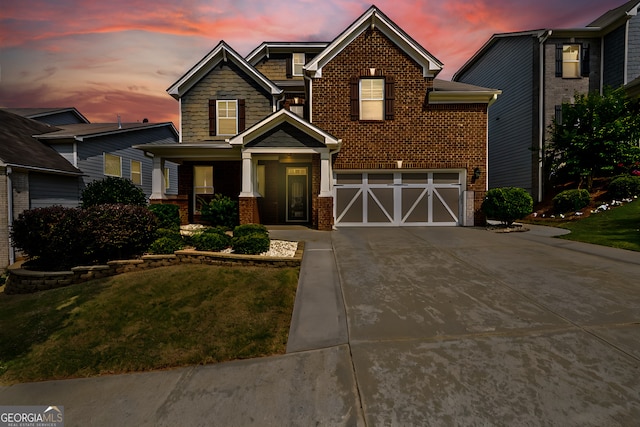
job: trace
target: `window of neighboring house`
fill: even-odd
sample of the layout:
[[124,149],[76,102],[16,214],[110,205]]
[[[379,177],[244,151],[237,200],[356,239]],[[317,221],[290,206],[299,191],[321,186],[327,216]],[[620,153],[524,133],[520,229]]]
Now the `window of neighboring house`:
[[289,108],[291,112],[299,116],[300,117],[304,117],[304,105],[296,104],[292,105],[291,104]]
[[237,100],[219,100],[216,102],[217,132],[218,135],[235,135],[238,133],[237,120]]
[[576,44],[571,44],[567,45],[563,45],[562,50],[562,78],[577,78],[581,76],[580,57],[580,45]]
[[360,92],[359,96],[360,102],[360,120],[384,120],[384,79],[378,78],[360,78]]
[[293,53],[292,64],[292,72],[293,76],[302,76],[303,74],[303,67],[305,64],[305,54],[303,53]]
[[170,177],[169,172],[170,174],[170,169],[168,168],[164,168],[164,175],[165,189],[169,189],[170,187]]
[[213,180],[213,166],[194,166],[193,175],[194,184],[193,182],[194,194],[194,208],[197,213],[200,212],[202,205],[211,201],[214,193]]
[[113,155],[108,153],[103,153],[104,164],[103,171],[105,176],[111,176],[122,177],[122,160],[120,156]]
[[130,162],[130,174],[131,180],[134,184],[138,185],[142,185],[142,164],[140,161],[132,160]]

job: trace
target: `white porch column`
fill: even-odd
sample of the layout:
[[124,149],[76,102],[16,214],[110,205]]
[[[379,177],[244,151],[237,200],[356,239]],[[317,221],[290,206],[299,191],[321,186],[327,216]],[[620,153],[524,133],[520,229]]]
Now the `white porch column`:
[[321,169],[320,174],[320,192],[319,197],[331,197],[331,182],[332,178],[331,165],[331,158],[329,150],[320,154],[320,165]]
[[164,172],[165,166],[165,162],[164,158],[158,156],[154,156],[153,159],[152,182],[152,193],[150,198],[155,200],[160,199],[166,198],[165,192],[166,190],[165,185]]
[[254,181],[255,171],[254,165],[252,159],[252,154],[247,152],[242,152],[242,189],[240,197],[254,197]]

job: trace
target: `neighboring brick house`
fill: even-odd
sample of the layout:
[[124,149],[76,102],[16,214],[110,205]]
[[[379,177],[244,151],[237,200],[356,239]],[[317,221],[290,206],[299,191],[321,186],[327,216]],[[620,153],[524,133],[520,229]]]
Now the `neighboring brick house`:
[[[160,146],[142,145],[136,147],[153,154],[155,163],[152,201],[180,204],[186,221],[198,221],[199,205],[217,192],[239,200],[241,223],[302,224],[325,230],[342,225],[396,226],[401,225],[472,225],[481,218],[479,211],[486,187],[488,109],[501,91],[435,79],[443,64],[374,6],[330,42],[264,42],[244,59],[223,41],[167,90],[180,102],[180,143]],[[179,196],[171,197],[164,193],[162,173],[164,161],[179,162]]]
[[561,121],[561,104],[571,102],[575,94],[603,90],[605,86],[617,87],[628,85],[632,95],[637,83],[632,82],[640,76],[640,17],[638,13],[640,1],[632,0],[604,14],[585,27],[577,28],[546,29],[499,34],[494,35],[453,77],[454,81],[501,88],[503,93],[493,107],[489,127],[489,187],[515,186],[527,189],[539,202],[543,199],[547,180],[550,172],[545,153],[545,143],[548,138],[548,129],[554,118]]

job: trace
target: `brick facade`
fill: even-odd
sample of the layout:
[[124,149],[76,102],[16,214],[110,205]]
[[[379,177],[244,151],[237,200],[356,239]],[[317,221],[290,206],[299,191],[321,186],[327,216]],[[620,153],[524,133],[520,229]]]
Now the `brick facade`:
[[[482,193],[486,187],[487,104],[464,104],[428,105],[427,96],[433,82],[422,77],[422,68],[378,30],[366,30],[322,69],[322,78],[314,79],[312,95],[313,123],[331,134],[339,136],[342,140],[342,148],[334,159],[333,170],[348,169],[395,169],[399,160],[403,161],[402,169],[467,169],[467,189]],[[361,70],[376,68],[382,76],[392,76],[395,80],[395,112],[393,120],[369,121],[350,120],[350,77],[361,75]],[[480,168],[481,177],[473,182],[472,177],[474,168]],[[476,211],[480,208],[481,200],[476,199]]]
[[258,204],[258,199],[255,197],[239,197],[239,218],[240,224],[253,224],[251,223],[259,224],[260,220]]

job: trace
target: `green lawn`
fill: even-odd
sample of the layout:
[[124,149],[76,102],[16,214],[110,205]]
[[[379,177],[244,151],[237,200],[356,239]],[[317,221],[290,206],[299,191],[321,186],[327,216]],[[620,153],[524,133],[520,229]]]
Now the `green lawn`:
[[0,383],[6,384],[148,370],[278,354],[285,352],[299,272],[298,268],[258,268],[248,267],[228,268],[200,265],[166,267],[122,275],[29,295],[0,295]]
[[557,226],[568,229],[572,233],[561,236],[561,238],[571,240],[596,244],[637,251],[640,251],[640,200],[635,201],[597,214],[593,214],[586,218],[568,222],[557,224]]

